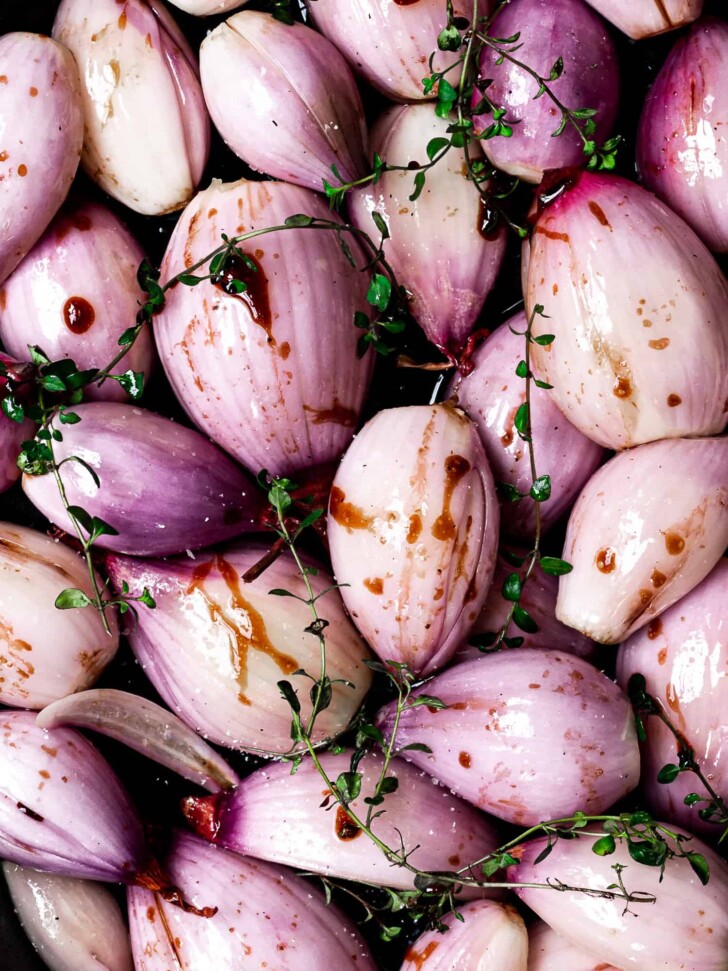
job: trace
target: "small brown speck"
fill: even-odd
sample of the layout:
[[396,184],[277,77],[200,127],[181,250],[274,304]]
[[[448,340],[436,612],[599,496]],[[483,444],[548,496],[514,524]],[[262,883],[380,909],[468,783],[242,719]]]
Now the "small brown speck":
[[613,395],[619,398],[627,398],[631,396],[633,390],[630,382],[628,378],[621,376],[617,376],[613,388]]
[[648,345],[651,349],[662,350],[668,347],[670,343],[670,338],[664,337],[656,340],[649,340]]
[[685,547],[685,540],[681,535],[675,532],[669,532],[665,534],[665,542],[666,548],[669,554],[675,556],[681,554]]
[[33,97],[37,97],[38,93],[38,89],[35,87],[30,87],[29,92],[30,96]]
[[660,588],[666,581],[666,576],[655,568],[651,576],[651,582],[655,588]]
[[667,399],[667,403],[669,407],[675,407],[681,404],[682,400],[680,396],[674,393],[669,395]]
[[[652,640],[656,639],[662,633],[662,622],[660,618],[657,618],[650,622],[647,628],[647,637]],[[664,663],[663,659],[660,663]]]
[[601,549],[597,554],[596,559],[597,568],[603,573],[608,574],[615,570],[617,563],[617,555],[615,550],[610,547]]
[[465,768],[470,768],[472,760],[470,754],[464,751],[461,751],[458,758],[459,764]]
[[18,175],[21,177],[25,177],[27,174],[28,170],[26,165],[21,163],[18,167]]

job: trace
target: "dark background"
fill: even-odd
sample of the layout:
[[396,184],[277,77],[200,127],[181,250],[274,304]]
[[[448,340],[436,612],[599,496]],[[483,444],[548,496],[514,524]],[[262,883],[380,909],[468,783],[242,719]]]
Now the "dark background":
[[[618,173],[633,178],[635,132],[645,93],[680,32],[636,43],[612,30],[622,64],[622,100],[620,120],[615,130],[625,138],[619,153]],[[179,799],[195,788],[117,744],[97,737],[93,739],[110,759],[152,827],[180,824]],[[443,387],[433,373],[396,369],[391,361],[379,361],[368,413],[394,405],[426,402]],[[152,260],[158,265],[179,213],[160,218],[139,216],[104,195],[81,171],[72,191],[107,203],[132,228]],[[27,941],[13,913],[4,880],[0,879],[0,968],[10,971],[44,971],[46,967]],[[521,299],[519,272],[519,242],[512,237],[504,267],[496,287],[487,302],[480,323],[492,329],[508,315]],[[20,30],[50,34],[58,0],[0,0],[0,34]],[[127,646],[123,644],[116,659],[98,685],[127,689],[159,701],[138,667]],[[213,129],[212,153],[202,184],[215,177],[229,182],[243,177],[260,178],[228,150]],[[0,517],[45,530],[48,524],[25,499],[19,486],[0,498]],[[158,372],[145,399],[146,406],[187,423],[162,374]],[[169,7],[195,50],[206,33],[225,17],[195,18]],[[387,947],[380,944],[368,925],[362,928],[385,968],[398,969],[405,943]],[[405,352],[419,360],[433,360],[433,353],[415,331],[406,340]],[[375,117],[385,103],[381,97],[363,84],[362,89],[368,116]],[[256,759],[224,751],[225,756],[239,772],[248,772],[258,763]],[[514,195],[513,206],[521,220],[529,207],[532,190],[526,187]],[[725,16],[722,0],[706,0],[705,13]],[[251,8],[263,6],[252,2]]]

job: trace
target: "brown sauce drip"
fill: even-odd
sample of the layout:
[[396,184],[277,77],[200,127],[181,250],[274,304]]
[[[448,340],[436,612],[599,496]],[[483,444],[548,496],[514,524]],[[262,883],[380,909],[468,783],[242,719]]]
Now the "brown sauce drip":
[[657,618],[650,622],[647,628],[647,637],[652,640],[656,639],[662,632],[662,622],[660,618]]
[[603,573],[607,574],[611,573],[615,570],[617,563],[617,555],[615,550],[610,547],[601,549],[597,554],[596,559],[597,568]]
[[362,831],[354,822],[342,806],[338,806],[336,811],[335,824],[335,831],[338,838],[343,841],[350,841],[356,839],[361,835]]
[[589,201],[588,206],[589,210],[595,217],[601,225],[611,229],[610,223],[603,210],[595,201]]
[[313,415],[312,424],[317,425],[328,423],[334,423],[339,424],[345,427],[355,427],[358,420],[358,415],[355,410],[344,407],[335,396],[332,407],[327,409],[317,409],[307,405],[302,406],[305,412]]
[[95,320],[95,311],[92,305],[85,298],[78,296],[72,296],[65,303],[63,309],[63,316],[66,327],[74,334],[82,334],[87,332],[91,327]]
[[457,455],[451,455],[445,461],[445,470],[446,478],[444,490],[442,512],[433,525],[432,534],[434,538],[443,541],[448,541],[456,535],[457,528],[450,511],[450,505],[454,491],[458,484],[471,468],[470,463],[464,457]]
[[[263,328],[267,335],[268,344],[275,342],[272,333],[272,317],[270,304],[268,279],[259,260],[250,254],[246,254],[246,260],[234,255],[228,263],[221,282],[214,284],[219,290],[244,302],[248,307],[254,322]],[[233,286],[234,281],[241,282],[247,287],[242,293],[235,293]]]
[[550,239],[569,243],[570,241],[568,234],[553,231],[541,226],[537,226],[535,232],[536,234],[545,236]]
[[376,578],[364,578],[363,584],[372,594],[379,595],[383,594],[383,582],[382,578],[374,577]]
[[459,763],[462,767],[467,768],[471,768],[472,759],[470,754],[464,751],[461,751],[458,758]]
[[35,812],[20,802],[16,802],[16,808],[31,819],[38,822],[43,822],[45,817]]
[[660,665],[665,665],[667,658],[667,648],[662,648],[658,651],[657,660]]
[[667,578],[666,575],[655,569],[651,576],[651,582],[655,588],[659,588],[665,583]]
[[676,407],[682,403],[682,398],[678,395],[673,393],[669,395],[667,399],[667,403],[669,407]]
[[613,387],[613,392],[614,396],[624,399],[628,398],[631,396],[633,389],[629,378],[623,376],[617,375]]
[[56,238],[59,243],[65,239],[73,228],[81,232],[86,232],[92,229],[93,223],[89,216],[83,213],[74,212],[64,213],[56,222],[55,227]]
[[419,513],[415,513],[410,516],[408,531],[406,539],[408,544],[414,544],[420,536],[423,527],[421,515]]
[[[240,583],[241,579],[234,567],[221,556],[217,554],[213,559],[196,567],[186,593],[191,594],[197,590],[201,592],[206,602],[211,620],[215,623],[219,622],[226,628],[235,647],[235,652],[232,658],[240,691],[239,700],[246,705],[252,704],[244,693],[247,683],[247,665],[248,653],[251,648],[270,656],[284,674],[291,675],[300,665],[294,658],[279,651],[268,637],[263,617],[242,595]],[[214,601],[204,589],[204,582],[214,568],[216,568],[229,590],[232,610],[243,615],[239,616],[228,607]]]
[[439,941],[434,940],[429,942],[422,952],[418,952],[415,948],[411,948],[406,952],[404,960],[410,963],[414,966],[415,971],[421,971],[424,964],[432,955],[439,945]]
[[681,535],[675,532],[669,532],[665,534],[665,543],[668,553],[673,556],[676,556],[683,552],[685,545],[685,540]]
[[354,505],[345,501],[346,497],[342,490],[335,486],[331,488],[330,501],[330,514],[335,521],[350,531],[354,529],[370,529],[373,522],[373,517],[367,515],[360,509]]
[[419,0],[394,0],[394,4],[401,6],[408,6],[413,5],[419,2]]
[[290,354],[291,349],[289,341],[283,341],[279,347],[279,354],[282,360],[287,360]]
[[670,339],[666,337],[658,339],[649,341],[648,346],[652,349],[660,350],[665,349],[670,345]]

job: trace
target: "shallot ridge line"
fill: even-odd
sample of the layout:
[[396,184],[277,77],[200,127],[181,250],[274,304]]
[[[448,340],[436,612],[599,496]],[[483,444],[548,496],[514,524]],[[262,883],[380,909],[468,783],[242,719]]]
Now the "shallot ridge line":
[[[453,149],[462,150],[466,177],[477,187],[483,206],[483,233],[494,233],[501,219],[523,239],[530,231],[511,219],[502,203],[518,187],[519,179],[515,177],[502,179],[503,185],[492,185],[494,177],[506,174],[484,159],[474,159],[471,154],[472,145],[495,138],[510,138],[519,119],[509,118],[507,108],[495,102],[488,92],[494,79],[478,77],[481,52],[489,48],[496,56],[496,66],[509,63],[529,75],[538,85],[533,101],[546,95],[560,114],[560,120],[551,137],[558,138],[570,127],[577,133],[588,170],[613,170],[616,163],[616,155],[622,140],[618,134],[599,145],[595,139],[597,110],[591,107],[569,108],[554,92],[551,85],[560,79],[564,70],[563,58],[559,55],[547,75],[542,75],[530,65],[514,56],[523,45],[519,31],[506,38],[493,37],[488,32],[498,14],[508,6],[509,0],[501,0],[489,16],[480,15],[480,0],[474,0],[470,20],[455,15],[452,0],[446,0],[447,22],[437,41],[439,51],[463,52],[459,58],[441,71],[435,71],[433,64],[437,51],[431,54],[429,60],[430,74],[422,80],[424,95],[437,94],[434,111],[439,117],[451,121],[446,131],[450,138],[437,137],[430,140],[425,149],[428,162],[413,161],[406,165],[391,164],[374,152],[371,172],[357,180],[344,183],[336,167],[331,167],[338,184],[323,180],[323,189],[333,209],[340,208],[348,192],[361,186],[378,183],[385,172],[414,171],[414,181],[410,201],[416,201],[425,187],[427,174]],[[493,121],[479,131],[473,119],[481,115],[491,116]],[[460,67],[458,82],[451,84],[446,75]]]

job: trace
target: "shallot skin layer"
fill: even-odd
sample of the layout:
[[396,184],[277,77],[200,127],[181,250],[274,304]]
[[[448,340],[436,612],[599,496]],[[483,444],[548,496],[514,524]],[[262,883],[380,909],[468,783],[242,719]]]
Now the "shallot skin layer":
[[45,36],[17,31],[0,38],[0,147],[0,225],[3,229],[0,244],[0,284],[6,279],[43,233],[65,199],[79,165],[83,136],[83,108],[78,70],[71,54],[66,48]]
[[[67,356],[75,361],[79,370],[105,367],[120,351],[119,338],[134,323],[143,295],[137,279],[137,271],[146,254],[122,221],[101,203],[72,203],[64,207],[36,245],[11,275],[0,292],[0,337],[7,350],[21,361],[28,357],[28,345],[38,345],[52,362]],[[145,326],[112,373],[121,374],[129,369],[142,372],[148,381],[156,357],[150,330]],[[100,386],[92,384],[85,389],[85,400],[129,401],[127,394],[115,380],[107,380]]]
[[46,731],[36,725],[35,712],[5,711],[0,717],[0,857],[20,865],[68,876],[111,882],[131,881],[147,859],[142,827],[128,796],[110,766],[100,754],[79,732],[66,728]]
[[[38,709],[75,692],[91,687],[114,657],[120,642],[115,612],[108,610],[106,617],[109,633],[105,629],[101,614],[93,609],[60,611],[54,606],[57,596],[68,587],[79,589],[91,599],[94,594],[86,563],[82,557],[62,543],[36,531],[8,523],[0,523],[0,703],[22,708]],[[97,574],[96,580],[100,587],[102,580]]]
[[329,505],[328,535],[333,568],[345,604],[357,627],[381,659],[407,663],[417,674],[427,674],[448,661],[475,621],[486,598],[495,563],[499,514],[493,479],[475,426],[461,411],[450,404],[389,409],[378,413],[360,432],[342,460],[335,477]]
[[527,269],[524,293],[529,315],[542,305],[549,319],[535,315],[533,335],[555,334],[552,344],[533,344],[533,370],[554,388],[549,393],[558,407],[581,432],[607,448],[621,449],[666,438],[719,434],[728,421],[728,328],[725,321],[728,285],[713,256],[689,226],[652,194],[618,176],[584,172],[567,179],[566,189],[541,211],[524,253]]
[[714,18],[705,18],[694,24],[689,33],[678,40],[648,94],[640,122],[637,151],[639,168],[644,184],[661,198],[693,228],[712,251],[728,252],[728,22]]
[[[616,51],[605,25],[581,0],[510,0],[495,19],[489,33],[502,39],[519,33],[517,58],[547,78],[556,60],[561,57],[563,72],[551,87],[562,103],[576,108],[589,107],[596,111],[594,141],[602,145],[611,131],[617,116],[620,82]],[[506,118],[513,130],[511,137],[495,137],[483,141],[483,150],[494,167],[528,182],[539,183],[545,171],[584,164],[583,138],[569,125],[554,138],[562,117],[547,94],[537,97],[539,83],[521,68],[511,63],[486,46],[481,53],[479,72],[481,78],[493,79],[486,92],[494,103],[506,109]],[[476,132],[480,133],[493,123],[492,111],[474,117]],[[482,99],[482,92],[477,87],[472,96],[474,108]]]
[[196,58],[173,18],[159,0],[61,0],[53,27],[53,37],[71,50],[80,70],[85,121],[82,165],[88,174],[104,191],[138,213],[157,216],[180,209],[190,200],[202,175],[210,148],[210,125],[201,90]]
[[[459,54],[439,51],[436,38],[447,22],[446,8],[440,0],[421,0],[402,2],[398,0],[306,0],[306,9],[314,25],[335,44],[360,75],[389,98],[399,101],[414,101],[435,95],[424,95],[422,79],[429,73],[428,59],[435,50],[434,70],[441,71],[455,64]],[[455,15],[469,16],[471,5],[465,0],[454,0]],[[481,14],[486,14],[491,5],[490,0],[485,0],[480,5]]]
[[[289,678],[301,696],[302,718],[309,718],[309,681],[294,672],[304,670],[312,675],[320,671],[320,644],[306,629],[312,619],[307,604],[299,599],[307,594],[292,556],[281,556],[258,578],[246,584],[241,577],[269,551],[264,544],[241,543],[217,552],[202,552],[191,560],[187,555],[165,561],[118,557],[108,558],[106,567],[117,590],[126,582],[135,596],[148,587],[158,606],[142,613],[129,639],[136,656],[166,702],[195,731],[225,747],[281,755],[291,750],[291,712],[278,687],[278,681]],[[319,713],[313,738],[316,745],[345,730],[371,685],[371,673],[365,663],[369,652],[345,613],[330,576],[323,569],[310,579],[315,596],[330,588],[320,607],[326,619],[327,674],[334,681],[330,706]],[[272,589],[292,592],[295,596],[270,596]]]
[[231,149],[257,171],[321,192],[324,180],[333,181],[332,166],[336,166],[343,182],[354,181],[364,175],[366,131],[362,101],[351,70],[339,51],[323,35],[302,24],[286,25],[258,11],[245,11],[235,15],[208,34],[201,47],[201,75],[205,99],[216,126]]
[[[264,495],[241,469],[202,434],[147,410],[117,402],[93,402],[73,408],[81,421],[67,426],[54,419],[55,424],[63,428],[63,440],[55,445],[57,462],[80,452],[98,476],[98,486],[88,469],[76,461],[63,466],[62,478],[69,502],[79,505],[114,528],[117,535],[105,534],[96,539],[95,546],[135,555],[168,555],[229,539],[258,526]],[[53,522],[73,535],[73,528],[52,475],[33,476],[26,474],[22,482],[27,497]]]
[[435,929],[425,931],[406,952],[400,971],[469,971],[527,971],[528,937],[523,920],[514,907],[489,900],[476,900],[456,907],[460,920],[452,913],[446,914],[442,921],[447,928],[446,932]]
[[[207,281],[192,287],[177,285],[168,295],[165,308],[155,319],[155,338],[162,363],[180,403],[199,427],[257,475],[264,468],[279,476],[337,460],[351,439],[357,424],[373,368],[372,354],[357,358],[358,331],[353,325],[354,312],[366,310],[366,276],[348,263],[332,230],[287,229],[239,244],[254,268],[236,257],[227,275],[246,284],[247,290],[238,297]],[[221,233],[229,236],[282,225],[288,217],[303,213],[321,219],[340,222],[318,193],[281,182],[241,182],[224,184],[216,181],[193,199],[176,226],[162,264],[163,282],[221,246]],[[365,258],[353,239],[347,239],[361,266]]]
[[[633,715],[628,699],[614,683],[582,659],[554,650],[517,648],[452,666],[429,682],[425,690],[448,705],[443,710],[422,704],[405,709],[400,718],[395,747],[407,759],[481,809],[516,825],[534,825],[543,820],[560,818],[578,810],[600,814],[636,786],[639,776],[639,754]],[[392,737],[395,714],[392,703],[380,710],[376,721],[386,738]],[[426,745],[431,751],[401,750],[415,742]]]
[[[285,763],[271,763],[250,774],[236,789],[207,797],[186,799],[183,810],[200,834],[229,850],[324,875],[411,890],[415,876],[407,869],[392,865],[382,851],[353,822],[343,808],[335,803],[312,760],[306,757],[293,776]],[[398,780],[398,788],[386,796],[386,812],[372,820],[372,832],[387,845],[398,848],[404,842],[411,864],[426,872],[457,869],[494,851],[498,844],[498,835],[492,821],[415,767],[395,757],[389,765],[388,774]],[[363,779],[359,796],[350,803],[352,811],[364,820],[368,811],[363,799],[372,797],[384,762],[380,754],[368,753],[357,767]],[[350,768],[350,753],[335,754],[328,751],[319,757],[328,778],[333,779]]]
[[[603,891],[615,883],[614,863],[624,868],[623,877],[628,891],[653,894],[655,903],[637,902],[625,909],[625,901],[620,899],[606,900],[598,893],[591,895],[576,890],[557,892],[550,888],[542,889],[531,888],[515,889],[518,896],[559,934],[578,947],[584,949],[607,968],[612,964],[625,971],[725,971],[728,948],[728,865],[710,848],[695,838],[683,844],[684,851],[703,854],[710,870],[710,880],[704,887],[686,858],[668,859],[662,875],[660,867],[637,864],[630,856],[625,841],[619,840],[614,853],[601,857],[593,852],[594,837],[581,837],[571,840],[557,840],[545,861],[535,862],[547,843],[542,839],[534,840],[519,849],[520,865],[508,869],[509,879],[515,883],[542,883],[558,880],[570,887]],[[668,826],[670,832],[686,835],[685,831]]]
[[[694,753],[697,762],[715,790],[722,795],[728,788],[728,729],[725,724],[728,707],[728,624],[725,619],[728,600],[728,559],[722,558],[705,580],[658,618],[629,637],[619,648],[617,674],[620,684],[626,689],[631,675],[639,673],[646,677],[647,691],[659,701]],[[657,782],[657,774],[665,764],[678,764],[678,744],[674,736],[658,718],[649,717],[646,721],[647,740],[643,748],[642,790],[648,805],[655,813],[706,837],[719,835],[722,827],[700,818],[698,813],[706,804],[685,805],[684,799],[690,793],[703,791],[695,774],[684,772],[668,785]]]
[[[506,232],[503,227],[492,233],[483,231],[484,209],[478,187],[463,175],[462,153],[452,149],[429,171],[419,198],[412,201],[414,170],[384,172],[376,184],[362,187],[349,195],[349,210],[353,223],[370,235],[375,231],[372,215],[375,211],[384,219],[390,234],[383,247],[388,260],[411,294],[410,309],[430,341],[448,355],[460,354],[496,281],[506,250]],[[448,139],[448,121],[437,116],[428,102],[389,108],[376,122],[370,136],[371,149],[392,165],[424,164],[427,147],[432,139]],[[473,160],[481,157],[478,147],[472,147]]]
[[616,644],[660,615],[707,576],[728,547],[728,438],[707,438],[703,439],[666,439],[618,454],[602,467],[585,487],[570,516],[562,555],[574,569],[560,578],[556,612],[557,619],[601,643]]
[[702,12],[704,0],[586,0],[590,5],[615,26],[634,40],[642,39],[675,30],[697,19]]
[[276,971],[376,971],[376,965],[354,924],[332,904],[327,904],[319,888],[288,870],[221,850],[185,832],[175,833],[170,851],[164,862],[167,872],[191,904],[199,909],[216,908],[211,917],[188,913],[149,890],[133,887],[128,890],[129,921],[136,971],[255,971],[266,967]]

